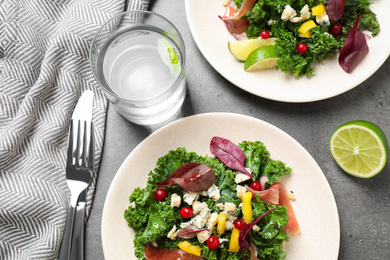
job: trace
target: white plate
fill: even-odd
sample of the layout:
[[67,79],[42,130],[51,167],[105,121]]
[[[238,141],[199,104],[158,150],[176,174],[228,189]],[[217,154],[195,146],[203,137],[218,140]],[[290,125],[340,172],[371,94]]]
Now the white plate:
[[244,72],[244,64],[236,60],[230,53],[227,46],[228,41],[234,41],[233,37],[229,34],[224,24],[217,16],[223,15],[225,9],[222,4],[223,0],[185,0],[185,6],[188,23],[193,37],[200,50],[209,63],[224,77],[232,83],[244,90],[258,96],[273,100],[287,102],[306,102],[322,100],[341,94],[357,86],[371,76],[386,60],[390,54],[390,5],[388,0],[369,0],[373,3],[371,8],[377,15],[381,28],[379,34],[368,41],[369,52],[358,66],[349,74],[345,73],[338,64],[338,55],[334,55],[331,59],[325,61],[321,64],[315,66],[315,73],[311,78],[303,77],[297,80],[294,76],[273,69],[269,70],[252,72]]
[[290,136],[281,130],[263,121],[251,117],[226,113],[212,113],[197,115],[181,119],[166,126],[153,133],[137,146],[126,159],[118,171],[109,189],[104,207],[102,219],[102,240],[105,259],[109,260],[130,259],[136,259],[133,252],[133,243],[134,231],[128,227],[122,213],[129,207],[128,199],[134,188],[139,187],[145,187],[148,173],[153,169],[158,158],[179,147],[186,147],[188,152],[193,151],[199,154],[212,156],[209,150],[210,141],[214,135],[226,138],[236,143],[246,140],[250,141],[261,140],[270,152],[272,158],[280,160],[284,162],[293,169],[293,174],[282,179],[288,190],[292,190],[297,200],[292,202],[301,230],[301,234],[291,237],[284,249],[287,253],[287,259],[312,260],[321,256],[322,259],[337,260],[339,249],[340,231],[337,207],[331,190],[326,178],[315,161],[305,149]]

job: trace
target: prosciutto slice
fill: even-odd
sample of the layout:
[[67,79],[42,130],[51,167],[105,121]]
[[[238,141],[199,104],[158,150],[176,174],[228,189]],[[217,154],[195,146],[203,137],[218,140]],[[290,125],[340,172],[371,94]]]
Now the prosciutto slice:
[[366,37],[362,32],[358,31],[358,27],[360,20],[361,15],[359,14],[352,29],[348,34],[345,40],[344,45],[340,53],[339,58],[339,63],[343,70],[348,73],[355,67],[356,67],[367,53],[368,53],[369,49]]
[[163,259],[180,260],[206,260],[206,258],[188,253],[180,249],[164,249],[152,246],[152,245],[148,243],[144,248],[144,255],[145,259],[150,260],[159,260]]
[[275,185],[275,184],[271,186],[270,187],[270,188],[266,190],[262,191],[256,191],[249,187],[248,186],[246,187],[247,191],[252,193],[252,198],[255,198],[255,196],[259,196],[260,199],[269,204],[279,205],[279,185]]
[[250,188],[251,187],[246,187],[247,191],[252,192],[253,197],[257,195],[261,199],[267,203],[276,205],[285,206],[287,207],[287,212],[289,219],[288,223],[284,229],[289,234],[299,234],[300,230],[299,225],[292,206],[289,198],[288,197],[288,193],[284,185],[279,182],[275,182],[269,189],[262,191],[256,191]]

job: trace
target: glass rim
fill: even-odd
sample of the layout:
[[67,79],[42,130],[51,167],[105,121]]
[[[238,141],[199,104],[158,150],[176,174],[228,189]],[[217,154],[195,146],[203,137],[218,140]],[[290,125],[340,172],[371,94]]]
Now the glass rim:
[[[152,11],[142,10],[131,10],[129,11],[122,12],[112,17],[105,22],[104,23],[95,34],[91,42],[91,45],[89,51],[89,62],[90,68],[94,77],[99,85],[102,89],[104,91],[108,93],[116,99],[122,102],[126,103],[130,102],[134,104],[157,99],[164,95],[164,94],[168,92],[174,87],[178,85],[180,80],[184,80],[183,77],[183,73],[185,73],[186,57],[186,49],[183,37],[177,27],[169,20],[163,16],[157,13]],[[131,13],[141,13],[155,16],[160,18],[168,23],[176,31],[180,41],[182,42],[182,50],[181,54],[182,54],[181,70],[175,81],[171,85],[171,86],[158,96],[152,98],[141,100],[134,100],[126,98],[121,97],[117,94],[109,87],[108,88],[101,83],[96,74],[93,68],[92,59],[92,53],[93,47],[99,34],[104,28],[108,24],[115,19],[121,16],[125,16]],[[179,45],[178,48],[181,49]]]

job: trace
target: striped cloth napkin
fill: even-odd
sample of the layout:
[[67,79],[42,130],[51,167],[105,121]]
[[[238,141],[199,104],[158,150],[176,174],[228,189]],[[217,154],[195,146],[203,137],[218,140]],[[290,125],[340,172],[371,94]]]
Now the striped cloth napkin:
[[91,207],[103,145],[107,101],[94,78],[89,66],[89,47],[94,35],[102,24],[110,18],[126,9],[146,9],[150,0],[132,0],[126,5],[126,0],[22,0],[0,0],[0,259],[56,259],[61,245],[70,197],[65,177],[65,167],[69,121],[77,101],[84,90],[92,90],[94,94],[93,120],[95,125],[96,147],[96,164],[93,181],[87,196],[87,215]]

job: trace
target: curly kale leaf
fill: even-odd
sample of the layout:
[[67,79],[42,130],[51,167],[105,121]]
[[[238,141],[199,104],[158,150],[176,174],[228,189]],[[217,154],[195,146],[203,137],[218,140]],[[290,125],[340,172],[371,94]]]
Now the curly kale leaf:
[[148,242],[153,242],[158,240],[163,234],[167,234],[175,223],[179,217],[179,213],[166,202],[156,202],[151,204],[148,210],[148,220],[145,228],[138,230],[134,239],[134,243],[135,247],[139,247],[143,248]]
[[270,159],[269,158],[270,154],[265,145],[261,142],[260,141],[252,142],[245,141],[245,142],[240,143],[239,146],[242,150],[244,153],[246,158],[245,163],[245,167],[250,169],[252,175],[255,180],[259,180],[261,173],[260,173],[262,165],[266,164]]
[[[250,233],[250,237],[251,241],[255,244],[258,250],[259,255],[258,256],[259,259],[273,259],[278,260],[282,259],[286,257],[286,253],[282,251],[283,241],[288,241],[289,239],[287,232],[282,228],[287,225],[288,219],[287,208],[279,205],[279,207],[267,215],[256,225],[260,227],[260,232],[252,231]],[[265,203],[257,197],[252,200],[253,212],[253,218],[255,219],[262,214],[275,206]]]

